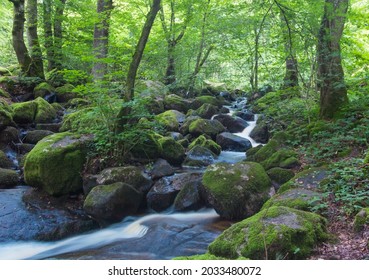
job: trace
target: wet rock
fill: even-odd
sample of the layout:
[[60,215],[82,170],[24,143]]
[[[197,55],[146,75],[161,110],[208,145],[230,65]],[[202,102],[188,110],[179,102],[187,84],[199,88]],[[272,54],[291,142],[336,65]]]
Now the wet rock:
[[59,195],[82,191],[82,179],[81,175],[84,164],[86,160],[87,152],[87,147],[91,140],[91,136],[84,136],[76,135],[68,132],[49,135],[39,142],[26,157],[24,168],[25,181],[29,185],[37,188],[41,188],[51,195]]
[[104,169],[97,177],[97,185],[109,185],[118,182],[122,182],[131,186],[135,189],[142,193],[146,194],[151,187],[153,183],[147,174],[143,172],[143,170],[135,166],[127,166],[123,167],[117,167]]
[[255,117],[255,115],[251,112],[247,110],[243,110],[241,111],[235,112],[234,115],[243,119],[243,120],[250,121],[254,121]]
[[[12,162],[3,151],[0,150],[0,168],[11,169],[9,168],[13,167],[13,163]],[[1,181],[0,183],[1,185]]]
[[150,208],[158,212],[162,211],[166,209],[172,205],[178,193],[188,184],[197,180],[201,178],[201,174],[197,173],[187,173],[183,174],[178,174],[168,177],[164,177],[157,181],[147,195],[147,203]]
[[17,143],[20,141],[19,136],[19,130],[13,127],[9,126],[4,129],[5,130],[0,131],[0,144],[7,145],[11,144],[12,143]]
[[10,188],[16,186],[19,182],[19,176],[17,172],[13,170],[8,169],[0,168],[0,189],[3,188]]
[[216,141],[222,148],[224,150],[233,151],[244,152],[253,147],[249,140],[239,136],[233,134],[228,132],[223,132],[217,136]]
[[202,181],[204,188],[204,194],[208,203],[210,203],[221,217],[236,220],[243,219],[253,215],[259,211],[266,200],[270,197],[269,193],[271,188],[271,181],[263,168],[260,164],[251,162],[242,162],[234,164],[220,163],[209,166],[205,172]]
[[28,131],[24,139],[23,140],[24,143],[32,144],[36,144],[41,140],[47,136],[48,136],[54,133],[52,131],[44,130],[31,130],[33,131]]
[[173,131],[178,132],[180,124],[184,122],[185,118],[184,114],[176,110],[169,110],[167,111],[162,113],[156,116],[155,119],[163,126],[169,131]]
[[122,220],[126,216],[131,215],[136,213],[142,201],[143,194],[131,186],[122,182],[118,182],[110,185],[100,185],[93,188],[86,197],[83,207],[86,212],[97,220],[102,222],[106,221],[111,222],[116,222]]
[[62,123],[47,123],[43,124],[38,124],[36,125],[36,129],[41,130],[46,130],[51,131],[55,133],[57,133],[59,132],[62,125]]
[[42,82],[35,87],[33,91],[35,98],[39,97],[44,98],[49,95],[54,93],[55,91],[55,90],[52,86],[45,82]]
[[182,140],[184,137],[181,133],[177,132],[170,132],[166,135],[172,138],[176,141]]
[[218,156],[221,152],[221,146],[217,144],[217,143],[210,139],[207,139],[205,136],[201,135],[193,141],[192,142],[188,147],[190,150],[196,146],[199,146],[204,147],[208,149],[213,153]]
[[34,144],[22,143],[16,143],[14,146],[14,148],[18,154],[26,154],[30,152],[35,146]]
[[151,175],[151,178],[155,180],[161,178],[165,176],[170,176],[174,174],[175,172],[175,170],[166,160],[162,159],[158,159],[154,164],[152,170],[150,171]]
[[286,207],[271,207],[247,219],[233,225],[222,233],[214,242],[209,245],[209,252],[214,255],[231,259],[235,259],[239,257],[243,257],[257,260],[261,260],[266,258],[265,248],[267,248],[267,255],[268,259],[288,258],[289,259],[306,259],[319,242],[323,241],[327,238],[326,225],[326,220],[319,215]]
[[183,166],[190,167],[205,167],[209,165],[214,163],[216,158],[216,155],[206,147],[196,145],[188,152],[186,157],[183,163]]
[[211,104],[203,104],[202,106],[195,111],[196,115],[200,116],[202,118],[207,119],[211,119],[213,116],[219,112],[219,110],[218,106],[215,106]]
[[160,144],[162,148],[162,152],[161,157],[168,161],[170,163],[174,165],[180,165],[183,161],[185,157],[185,151],[182,145],[175,141],[173,138],[169,137],[164,137],[160,139],[159,140],[159,144]]
[[226,127],[229,132],[234,133],[242,132],[248,125],[247,121],[237,117],[233,117],[228,115],[222,114],[215,116],[214,119],[219,121],[225,127]]
[[205,134],[209,136],[213,139],[215,139],[217,135],[225,131],[226,130],[224,126],[218,121],[217,120],[213,120],[197,119],[190,124],[189,129],[190,134],[194,136],[195,137]]
[[199,187],[200,189],[201,182],[201,178],[198,179],[193,181],[186,184],[178,194],[175,199],[174,204],[174,209],[177,211],[191,211],[198,210],[205,206],[205,204],[201,197]]
[[269,131],[267,123],[264,120],[260,119],[259,119],[254,129],[251,131],[250,136],[252,138],[257,142],[262,143],[264,144],[268,142],[269,138]]

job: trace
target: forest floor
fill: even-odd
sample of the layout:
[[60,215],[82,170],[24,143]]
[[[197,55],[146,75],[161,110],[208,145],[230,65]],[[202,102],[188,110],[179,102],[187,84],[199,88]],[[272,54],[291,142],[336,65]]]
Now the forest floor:
[[358,232],[354,231],[353,222],[353,217],[343,216],[338,206],[332,203],[327,217],[328,221],[327,230],[332,235],[332,239],[327,242],[321,243],[319,247],[316,248],[310,258],[312,260],[368,260],[369,256],[368,242],[369,238],[369,226],[365,225],[362,231]]

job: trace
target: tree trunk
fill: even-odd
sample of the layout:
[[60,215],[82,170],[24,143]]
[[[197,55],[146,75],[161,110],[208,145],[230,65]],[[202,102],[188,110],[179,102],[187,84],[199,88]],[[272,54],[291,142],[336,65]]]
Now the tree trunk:
[[341,57],[340,40],[342,36],[348,8],[349,0],[325,0],[324,14],[322,20],[320,30],[318,36],[317,56],[318,62],[318,86],[320,90],[320,117],[326,119],[332,118],[335,114],[344,104],[348,103],[347,90],[344,79],[344,74],[341,61]]
[[108,55],[109,28],[110,15],[113,8],[113,0],[98,0],[97,5],[98,21],[95,25],[94,30],[94,40],[93,45],[95,60],[92,71],[93,76],[95,81],[102,80],[107,71],[107,65],[104,59],[106,59]]
[[37,0],[28,0],[27,5],[27,19],[28,23],[27,25],[28,29],[27,32],[29,44],[31,60],[32,60],[32,66],[29,68],[34,72],[29,74],[30,76],[37,77],[44,79],[44,73],[43,66],[42,53],[39,41],[37,30],[37,23],[38,25],[37,16],[38,12],[37,11]]
[[31,68],[31,63],[32,61],[29,55],[28,50],[25,44],[23,33],[24,35],[25,12],[25,0],[8,0],[13,3],[14,7],[14,13],[13,24],[12,35],[13,47],[15,51],[19,65],[21,66],[22,72],[28,76],[32,72],[30,68]]
[[167,66],[164,80],[164,84],[166,85],[170,85],[175,83],[176,81],[175,64],[175,60],[174,55],[176,43],[171,41],[172,42],[168,42],[168,49]]
[[62,25],[64,18],[64,11],[66,0],[56,0],[55,5],[55,10],[53,26],[54,38],[54,58],[55,68],[60,69],[62,68],[62,63],[63,55],[62,51],[63,37],[63,30]]
[[52,7],[51,0],[43,0],[43,18],[44,40],[44,45],[46,52],[46,56],[48,64],[47,68],[48,72],[55,68],[54,51],[53,33],[52,24]]
[[145,47],[149,37],[150,32],[156,16],[160,8],[161,0],[153,0],[153,3],[148,14],[147,14],[145,23],[143,28],[141,34],[140,38],[135,50],[128,72],[126,82],[125,101],[129,101],[133,100],[134,96],[135,78],[136,80],[137,71],[142,58]]

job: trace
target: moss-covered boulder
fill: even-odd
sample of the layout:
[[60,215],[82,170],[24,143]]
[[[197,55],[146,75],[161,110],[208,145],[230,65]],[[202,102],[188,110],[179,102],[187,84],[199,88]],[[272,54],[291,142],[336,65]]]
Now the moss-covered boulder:
[[162,148],[162,152],[161,157],[168,161],[170,163],[174,165],[180,165],[183,161],[185,157],[185,150],[182,146],[181,144],[180,144],[172,138],[170,137],[164,137],[158,140]]
[[205,172],[202,181],[208,202],[212,205],[218,214],[223,217],[228,219],[239,220],[253,215],[260,210],[265,201],[270,197],[269,193],[271,188],[271,181],[263,168],[260,164],[252,162],[241,162],[234,164],[220,163],[209,166]]
[[109,185],[102,185],[94,187],[89,193],[85,199],[83,207],[86,212],[97,220],[103,223],[106,222],[116,222],[120,221],[125,217],[136,213],[141,203],[143,196],[144,195],[130,185],[120,182]]
[[162,137],[162,136],[155,133],[149,132],[148,132],[139,138],[137,142],[132,148],[130,151],[135,158],[141,160],[155,160],[161,157],[163,150],[161,145],[159,141]]
[[259,163],[267,170],[268,170],[274,167],[288,168],[292,168],[297,166],[300,164],[297,158],[298,157],[297,153],[292,150],[288,149],[281,149],[273,153],[269,158]]
[[0,126],[0,146],[2,144],[6,146],[10,144],[8,143],[17,143],[20,141],[19,136],[19,130],[14,127],[9,126],[4,129],[2,131]]
[[211,104],[205,103],[207,104],[204,104],[199,108],[195,111],[194,111],[196,115],[200,116],[202,118],[207,119],[211,119],[214,115],[219,113],[219,109],[218,106],[215,106]]
[[40,141],[28,154],[25,161],[24,170],[25,181],[30,186],[43,189],[48,193],[55,196],[60,195],[77,192],[82,190],[82,179],[81,175],[87,154],[87,144],[91,142],[91,137],[77,135],[66,132],[51,135],[46,137]]
[[36,98],[39,97],[43,98],[47,96],[48,95],[55,93],[55,89],[51,85],[46,82],[42,82],[35,87],[33,91],[34,95]]
[[182,113],[176,110],[169,110],[160,114],[155,117],[156,121],[164,127],[169,131],[173,131],[177,132],[179,129],[180,124],[184,122],[185,120],[185,115]]
[[322,194],[317,192],[305,189],[299,188],[288,190],[284,192],[276,194],[263,205],[262,210],[267,209],[273,206],[283,206],[301,210],[310,211],[311,208],[323,198]]
[[140,192],[146,194],[152,186],[153,182],[149,177],[143,170],[138,167],[134,166],[125,166],[123,167],[117,167],[109,168],[105,169],[101,172],[99,174],[96,181],[98,185],[108,185],[119,182],[122,182],[131,186],[136,189]]
[[61,132],[70,131],[74,132],[79,131],[83,131],[94,125],[99,126],[97,125],[102,124],[102,120],[101,119],[97,117],[92,108],[84,108],[77,111],[64,115],[61,128],[60,129]]
[[325,240],[327,236],[325,219],[318,215],[311,213],[286,207],[272,207],[258,213],[247,219],[235,224],[221,234],[214,242],[209,245],[209,252],[215,256],[233,259],[236,259],[241,256],[252,259],[304,259],[310,254],[315,246],[321,241]]
[[182,125],[181,125],[179,130],[182,135],[186,135],[189,134],[189,128],[192,123],[196,120],[201,119],[199,116],[187,116],[187,117]]
[[19,181],[19,176],[16,171],[13,170],[0,168],[0,189],[3,188],[9,188],[13,187],[17,185]]
[[52,105],[51,105],[44,99],[40,97],[36,99],[33,101],[37,104],[37,108],[35,117],[34,121],[37,123],[47,123],[51,122],[56,118],[57,114],[57,112]]
[[294,177],[295,173],[291,170],[278,167],[274,167],[276,168],[272,168],[267,171],[268,176],[270,177],[275,186],[279,186],[285,183]]
[[5,102],[0,99],[0,131],[7,127],[8,126],[14,126],[13,118],[12,113],[13,115],[13,109]]
[[77,98],[77,93],[73,92],[74,88],[76,88],[72,85],[70,84],[66,84],[64,85],[55,89],[56,97],[56,101],[60,103],[66,103],[75,98]]
[[199,146],[204,147],[208,149],[216,155],[218,156],[221,152],[221,146],[217,144],[217,143],[210,139],[208,139],[204,136],[202,135],[200,136],[191,142],[191,143],[188,147],[189,151],[190,150],[196,146]]
[[191,108],[195,110],[199,109],[202,105],[206,104],[210,104],[217,107],[221,107],[221,106],[223,103],[216,98],[216,97],[208,95],[204,95],[202,96],[197,97],[192,101],[191,105]]
[[185,256],[182,256],[174,258],[173,260],[227,260],[226,258],[218,257],[208,253],[200,255]]
[[197,137],[203,134],[205,134],[209,136],[213,139],[215,139],[217,135],[225,131],[226,130],[225,128],[219,121],[215,120],[211,120],[201,119],[201,118],[192,122],[189,127],[189,133],[195,137]]
[[4,152],[0,150],[0,168],[11,168],[13,165],[12,161],[10,160]]
[[188,110],[189,109],[191,104],[190,101],[187,100],[179,96],[174,94],[170,94],[170,95],[165,96],[164,101],[164,108],[167,110],[176,110],[181,112],[185,114]]
[[280,193],[281,193],[289,189],[298,188],[302,188],[315,191],[319,188],[321,182],[328,177],[326,168],[322,167],[317,167],[319,168],[311,168],[298,173],[291,179],[282,185],[280,187],[278,191]]
[[33,101],[30,101],[26,102],[16,103],[12,104],[13,114],[13,120],[18,124],[28,124],[33,123],[37,110],[37,103]]
[[183,166],[188,167],[205,167],[210,165],[214,163],[216,158],[217,158],[215,154],[207,148],[205,147],[196,145],[189,151],[188,152],[185,159],[183,163]]
[[363,230],[365,226],[369,225],[369,208],[362,208],[355,216],[354,222],[353,225],[355,231],[358,232],[362,231]]

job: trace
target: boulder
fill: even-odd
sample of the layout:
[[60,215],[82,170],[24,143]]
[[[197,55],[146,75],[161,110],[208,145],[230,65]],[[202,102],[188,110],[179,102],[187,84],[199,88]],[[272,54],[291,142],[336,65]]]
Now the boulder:
[[207,148],[203,146],[200,146],[196,145],[188,152],[186,157],[183,163],[183,166],[188,167],[205,167],[214,163],[216,158],[216,155],[211,151]]
[[208,149],[213,153],[218,156],[221,152],[221,146],[217,144],[217,143],[210,139],[207,139],[205,136],[201,135],[193,141],[191,143],[188,148],[190,149],[190,150],[196,146],[199,146],[204,147]]
[[169,110],[160,114],[155,117],[156,121],[169,131],[171,131],[178,132],[180,124],[184,122],[185,120],[185,115],[182,113],[176,110]]
[[150,172],[152,180],[153,179],[157,179],[161,178],[165,176],[170,176],[174,174],[175,172],[175,170],[166,160],[162,159],[158,159],[154,164]]
[[141,193],[146,194],[151,187],[153,183],[147,174],[143,172],[143,170],[138,167],[134,166],[127,166],[123,167],[116,167],[104,169],[97,177],[96,181],[98,185],[108,185],[119,182],[122,182],[131,186],[135,189]]
[[10,188],[16,186],[19,182],[19,176],[17,172],[13,170],[8,169],[0,168],[0,189],[5,188]]
[[0,168],[11,168],[13,165],[13,163],[7,156],[4,152],[0,150]]
[[87,214],[91,215],[92,217],[101,222],[116,222],[121,221],[124,217],[135,214],[139,208],[143,197],[142,193],[141,193],[131,186],[122,182],[118,182],[110,185],[102,185],[94,187],[89,193],[85,199],[83,207]]
[[286,207],[271,207],[251,217],[233,225],[222,233],[214,242],[209,245],[209,252],[214,255],[221,257],[232,259],[238,259],[240,256],[256,260],[269,259],[306,259],[319,242],[323,241],[327,238],[326,225],[326,220],[319,215]]
[[253,215],[259,211],[266,200],[270,197],[269,193],[271,188],[271,181],[263,168],[260,164],[251,162],[242,162],[234,164],[222,163],[215,164],[208,167],[204,174],[202,182],[207,200],[221,217],[234,220],[239,220]]
[[8,126],[15,126],[14,121],[13,123],[13,118],[12,113],[13,115],[13,110],[4,100],[3,102],[0,98],[0,131],[4,129]]
[[278,167],[274,167],[276,168],[272,168],[267,171],[268,176],[270,177],[272,181],[275,186],[279,186],[285,183],[294,177],[295,173],[291,170]]
[[259,119],[257,122],[256,126],[254,128],[250,133],[250,137],[254,139],[256,142],[265,144],[266,143],[268,142],[269,138],[269,133],[268,126],[265,120]]
[[225,127],[226,127],[229,132],[234,133],[242,132],[248,125],[247,121],[244,120],[238,117],[233,117],[225,114],[215,115],[214,119],[219,121]]
[[77,98],[77,93],[73,92],[74,88],[76,88],[72,85],[70,84],[66,84],[64,85],[55,89],[56,97],[56,101],[60,103],[66,103],[75,98]]
[[239,117],[244,120],[247,121],[254,121],[255,119],[255,115],[251,112],[247,110],[244,110],[236,112],[235,111],[234,116],[235,116]]
[[204,95],[202,96],[197,97],[192,101],[191,106],[191,108],[195,110],[199,109],[199,108],[205,104],[210,104],[219,108],[220,108],[222,104],[223,103],[216,98],[216,97],[208,95]]
[[167,110],[175,110],[179,111],[186,114],[191,105],[190,101],[187,100],[179,96],[174,94],[170,94],[170,95],[165,96],[164,101],[164,108]]
[[289,168],[293,168],[299,166],[300,164],[297,158],[298,157],[297,153],[292,150],[283,148],[273,153],[271,157],[259,163],[267,170],[268,170],[274,167]]
[[215,120],[209,120],[201,119],[202,118],[195,120],[190,124],[189,129],[189,133],[195,137],[205,134],[209,136],[213,139],[215,139],[217,135],[225,131],[226,130],[225,128],[219,121]]
[[196,120],[202,119],[198,116],[188,116],[185,120],[185,122],[181,125],[179,130],[182,135],[186,135],[189,134],[189,129],[191,124]]
[[203,200],[202,199],[200,192],[201,178],[199,178],[195,180],[186,184],[178,194],[175,199],[174,203],[174,207],[175,211],[193,211],[198,210],[205,206],[205,204]]
[[33,131],[28,131],[26,135],[23,140],[24,143],[33,144],[37,144],[37,142],[38,142],[47,136],[48,136],[54,133],[53,132],[46,130],[31,130]]
[[158,180],[151,189],[147,195],[147,203],[150,208],[158,212],[162,211],[166,209],[172,205],[178,193],[188,184],[193,184],[193,182],[201,178],[201,174],[197,173],[185,173],[181,174],[177,174],[169,177],[164,177]]
[[221,146],[223,150],[233,151],[244,152],[253,147],[249,140],[239,136],[233,134],[228,132],[224,132],[217,135],[216,140],[217,144]]
[[320,193],[305,189],[299,188],[291,189],[284,192],[276,194],[263,205],[262,210],[267,209],[273,206],[283,206],[287,207],[301,210],[310,211],[312,207],[316,205],[324,196]]
[[355,231],[358,232],[362,231],[365,227],[369,225],[369,208],[362,208],[355,216],[354,222],[353,225]]
[[51,94],[54,94],[55,90],[51,85],[46,82],[42,82],[35,87],[33,91],[35,98],[42,97],[40,98],[44,98]]
[[0,144],[8,145],[11,143],[17,143],[20,141],[19,136],[19,130],[13,127],[9,126],[3,130],[1,131],[0,129]]
[[56,117],[57,116],[57,112],[54,108],[54,107],[49,104],[45,99],[39,97],[32,102],[35,102],[37,104],[37,108],[36,113],[34,120],[37,123],[49,123],[53,121]]
[[202,118],[206,119],[210,119],[219,112],[219,108],[218,107],[211,104],[205,103],[207,104],[204,104],[199,108],[195,111],[196,115],[200,116]]
[[77,192],[82,190],[82,179],[81,175],[87,155],[87,147],[91,140],[91,136],[77,135],[67,132],[50,135],[40,140],[37,144],[28,154],[25,161],[24,170],[25,182],[32,187],[41,188],[51,195],[55,196]]
[[182,145],[180,144],[172,138],[170,137],[164,137],[160,139],[159,140],[159,144],[160,144],[162,148],[162,152],[161,157],[168,161],[171,164],[176,165],[180,165],[183,161],[185,157],[185,151]]
[[162,153],[162,148],[159,142],[159,139],[163,137],[159,135],[151,132],[147,132],[146,134],[139,138],[136,144],[131,150],[132,155],[136,158],[140,160],[155,160],[161,157]]

